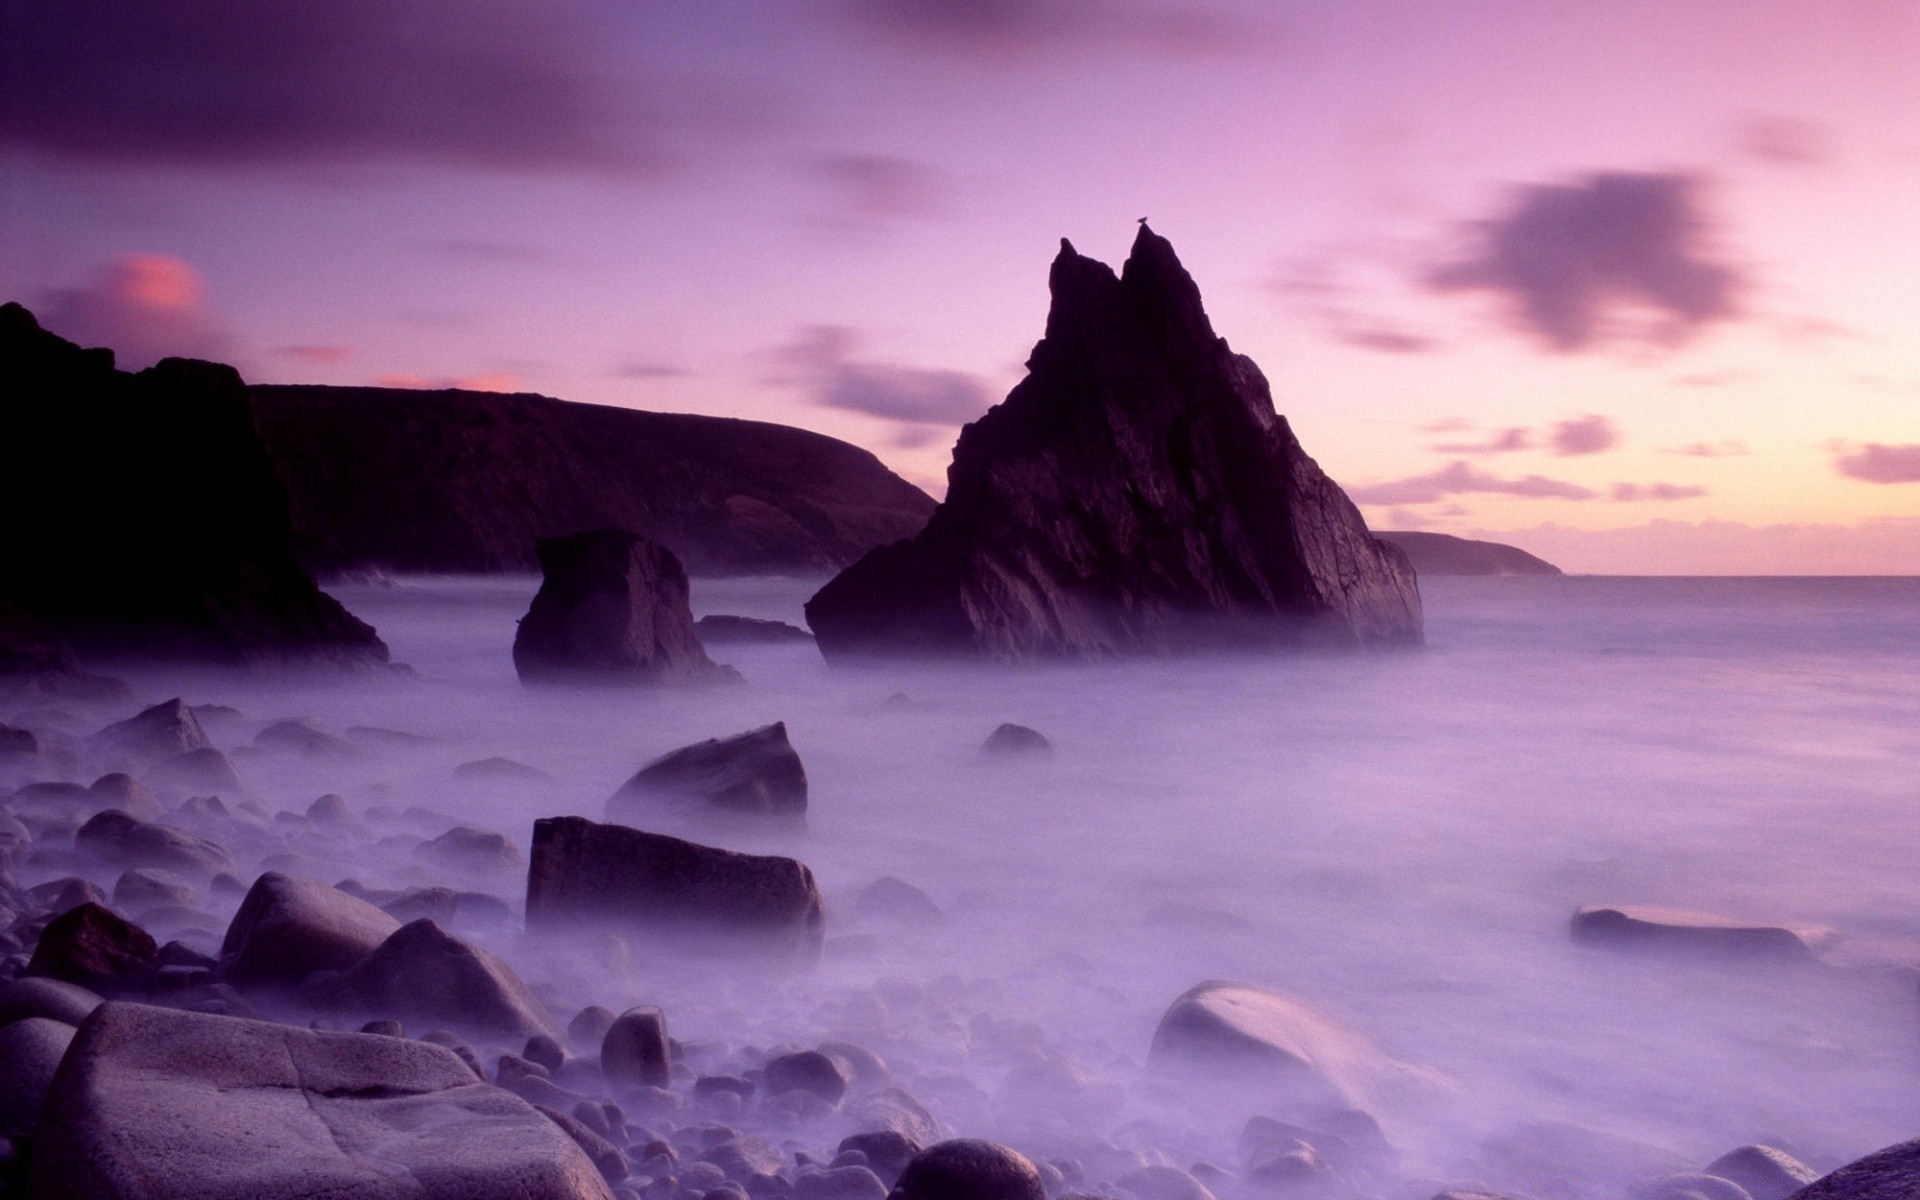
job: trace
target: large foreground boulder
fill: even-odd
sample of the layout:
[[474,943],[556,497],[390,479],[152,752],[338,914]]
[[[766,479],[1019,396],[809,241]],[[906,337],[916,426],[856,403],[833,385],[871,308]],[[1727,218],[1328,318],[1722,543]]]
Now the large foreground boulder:
[[539,819],[534,826],[527,896],[527,917],[530,928],[564,929],[586,921],[613,924],[643,935],[679,940],[690,937],[709,949],[736,949],[810,962],[819,956],[825,923],[821,893],[809,868],[787,857],[747,855],[613,824],[600,824],[577,816]]
[[112,351],[82,349],[41,328],[25,307],[0,304],[0,416],[8,433],[0,441],[0,512],[34,515],[9,526],[0,607],[22,612],[85,653],[242,663],[296,658],[366,664],[386,661],[387,649],[374,632],[322,591],[294,559],[289,503],[274,462],[257,433],[246,387],[230,366],[171,358],[135,375],[114,370]]
[[445,1047],[399,1038],[311,1031],[276,1024],[110,1002],[83,1023],[58,1071],[42,1114],[26,1195],[35,1200],[305,1200],[320,1196],[375,1200],[606,1200],[612,1195],[595,1167],[565,1133],[519,1097],[477,1081],[469,1067]]
[[608,800],[609,818],[640,821],[662,809],[756,815],[792,822],[803,821],[808,803],[808,785],[803,763],[790,742],[784,721],[734,736],[711,739],[675,750],[646,765]]
[[1165,1076],[1184,1076],[1252,1086],[1293,1111],[1361,1108],[1435,1096],[1447,1087],[1441,1075],[1398,1061],[1336,1019],[1295,998],[1244,984],[1217,980],[1200,983],[1177,998],[1162,1017],[1150,1046],[1149,1065]]
[[318,971],[346,971],[368,956],[402,926],[397,919],[372,904],[324,884],[279,872],[262,873],[247,893],[226,932],[221,951],[221,972],[236,986],[292,989]]
[[806,606],[807,619],[828,658],[899,654],[964,654],[1005,660],[1157,654],[1222,646],[1282,647],[1411,644],[1421,640],[1421,609],[1413,571],[1403,552],[1371,537],[1356,507],[1300,448],[1257,367],[1214,334],[1196,287],[1167,243],[1143,225],[1121,276],[1063,243],[1050,275],[1052,304],[1045,335],[1028,360],[1028,375],[999,406],[963,430],[954,451],[946,497],[917,537],[875,550],[830,581]]
[[536,547],[544,580],[517,632],[512,649],[516,671],[523,682],[651,683],[736,677],[731,670],[711,662],[693,629],[687,573],[673,553],[640,535],[618,530],[597,530],[541,540]]

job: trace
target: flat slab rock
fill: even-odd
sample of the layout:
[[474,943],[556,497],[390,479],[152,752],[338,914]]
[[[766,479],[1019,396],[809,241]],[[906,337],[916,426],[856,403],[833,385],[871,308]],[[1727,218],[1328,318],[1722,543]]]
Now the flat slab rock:
[[441,1046],[398,1038],[312,1031],[278,1024],[108,1002],[81,1026],[55,1078],[41,1121],[25,1196],[33,1200],[308,1200],[323,1196],[363,1200],[612,1200],[607,1184],[573,1140],[519,1097],[479,1081],[457,1056]]
[[1654,906],[1586,906],[1576,912],[1570,924],[1574,939],[1592,944],[1668,950],[1791,963],[1810,963],[1839,940],[1834,930],[1811,926],[1794,927],[1746,922],[1716,915]]

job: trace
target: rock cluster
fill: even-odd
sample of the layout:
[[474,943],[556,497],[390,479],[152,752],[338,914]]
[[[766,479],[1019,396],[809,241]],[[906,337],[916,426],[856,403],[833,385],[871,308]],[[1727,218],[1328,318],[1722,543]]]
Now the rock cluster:
[[829,659],[908,654],[957,654],[1011,660],[1157,654],[1220,647],[1368,646],[1419,643],[1423,625],[1414,572],[1402,552],[1371,537],[1356,507],[1301,449],[1256,366],[1214,334],[1197,289],[1168,242],[1143,226],[1121,275],[1063,245],[1051,271],[1052,310],[1023,380],[999,406],[963,430],[954,451],[946,497],[917,536],[875,550],[835,577],[806,606],[807,619]]

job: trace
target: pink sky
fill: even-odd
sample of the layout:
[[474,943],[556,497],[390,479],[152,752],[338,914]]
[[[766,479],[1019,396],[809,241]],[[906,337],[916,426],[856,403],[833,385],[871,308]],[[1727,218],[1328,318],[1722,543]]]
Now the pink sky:
[[1504,538],[1580,572],[1920,573],[1920,2],[1685,0],[1592,4],[1486,0],[1209,4],[1169,0],[821,0],[798,4],[360,0],[291,8],[212,0],[164,15],[103,0],[58,7],[0,0],[24,46],[0,121],[0,298],[19,298],[64,336],[115,346],[129,366],[172,352],[228,358],[254,380],[525,389],[578,400],[779,420],[849,438],[937,493],[956,425],[1005,394],[1042,326],[1046,269],[1059,238],[1117,262],[1142,214],[1181,251],[1223,336],[1260,363],[1309,451],[1362,502],[1370,523]]

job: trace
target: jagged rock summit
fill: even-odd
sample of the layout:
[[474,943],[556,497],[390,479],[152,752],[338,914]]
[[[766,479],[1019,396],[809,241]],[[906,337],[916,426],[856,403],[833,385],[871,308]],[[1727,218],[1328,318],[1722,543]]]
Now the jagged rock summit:
[[1214,334],[1196,287],[1169,244],[1143,224],[1120,276],[1064,241],[1049,275],[1052,304],[1044,337],[1027,361],[1028,375],[997,408],[963,430],[954,450],[947,496],[918,536],[874,550],[832,579],[805,608],[823,654],[833,659],[905,654],[966,654],[1010,661],[1173,653],[1219,647],[1365,646],[1419,643],[1423,629],[1415,575],[1403,552],[1372,537],[1356,507],[1301,449],[1256,365]]

